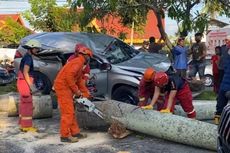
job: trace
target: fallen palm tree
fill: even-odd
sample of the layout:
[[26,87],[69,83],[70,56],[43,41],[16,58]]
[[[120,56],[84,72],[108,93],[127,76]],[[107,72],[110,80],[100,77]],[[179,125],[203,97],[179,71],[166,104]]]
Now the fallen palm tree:
[[[48,95],[44,95],[40,96],[33,96],[33,118],[37,119],[41,118],[45,118],[52,117],[52,104],[51,97]],[[7,112],[9,117],[14,116],[18,116],[18,110],[20,98],[19,100],[19,94],[15,93],[9,93],[11,94],[1,95],[0,98],[0,111],[5,112]]]
[[[97,108],[103,112],[106,117],[107,122],[111,123],[115,120],[123,125],[128,129],[136,131],[164,139],[180,143],[194,146],[208,149],[212,150],[216,150],[217,134],[217,126],[215,125],[188,118],[170,114],[164,114],[157,111],[151,110],[144,110],[136,106],[131,105],[120,102],[114,101],[110,100],[112,101],[95,102]],[[92,119],[87,120],[92,123],[92,122],[96,123],[97,121],[94,115],[88,113],[87,117]],[[81,116],[77,117],[81,119]],[[99,121],[102,119],[98,119]]]
[[[195,109],[197,113],[196,118],[198,120],[211,120],[215,117],[214,116],[216,109],[216,101],[212,101],[198,100],[194,100],[193,103]],[[174,110],[175,115],[183,116],[187,116],[186,114],[180,105],[176,105],[175,108],[175,112]]]

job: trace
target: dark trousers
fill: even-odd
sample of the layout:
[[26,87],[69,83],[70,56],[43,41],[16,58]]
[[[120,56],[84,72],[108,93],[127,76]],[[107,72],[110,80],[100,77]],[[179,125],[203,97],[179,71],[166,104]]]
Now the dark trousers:
[[224,70],[219,69],[219,85],[220,85],[223,79],[224,74]]
[[216,115],[221,115],[222,112],[224,108],[227,104],[228,102],[228,98],[226,96],[226,92],[228,92],[220,89],[218,95],[217,100],[216,111]]
[[199,78],[202,79],[204,78],[205,67],[206,65],[205,66],[205,61],[199,61],[193,60],[191,63],[191,69],[189,73],[189,76],[192,77],[196,77],[197,72],[199,74]]

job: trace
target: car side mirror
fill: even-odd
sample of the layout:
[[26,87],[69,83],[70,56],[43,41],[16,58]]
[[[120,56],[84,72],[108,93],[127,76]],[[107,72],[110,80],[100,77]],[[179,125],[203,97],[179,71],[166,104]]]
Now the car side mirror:
[[102,63],[100,66],[100,70],[105,71],[113,69],[112,68],[111,64],[107,63]]

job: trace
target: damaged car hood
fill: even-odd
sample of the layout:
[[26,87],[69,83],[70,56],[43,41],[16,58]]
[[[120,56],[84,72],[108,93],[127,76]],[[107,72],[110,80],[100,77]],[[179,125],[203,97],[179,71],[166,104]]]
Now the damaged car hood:
[[25,37],[19,44],[24,45],[27,41],[31,39],[35,39],[39,41],[41,43],[43,50],[38,54],[51,54],[59,52],[66,53],[70,53],[74,52],[75,48],[76,42],[80,43],[84,43],[87,46],[92,49],[94,53],[99,53],[105,50],[108,46],[115,38],[112,37],[107,35],[101,34],[78,32],[72,33],[74,32],[48,32],[44,33],[35,34]]
[[142,52],[140,53],[131,59],[122,63],[116,64],[116,66],[118,66],[123,69],[132,70],[142,72],[145,71],[143,70],[149,67],[153,67],[156,71],[164,71],[164,72],[168,70],[171,65],[169,58],[162,54],[159,54],[143,53]]

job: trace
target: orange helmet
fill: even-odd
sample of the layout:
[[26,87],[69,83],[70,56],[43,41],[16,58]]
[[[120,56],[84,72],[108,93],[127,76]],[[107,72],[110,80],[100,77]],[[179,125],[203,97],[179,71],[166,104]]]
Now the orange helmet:
[[80,48],[79,53],[90,56],[92,59],[93,55],[93,52],[88,48],[83,48],[85,49],[81,49]]
[[78,44],[76,44],[75,49],[75,53],[78,54],[80,50],[89,48],[85,45],[81,43]]
[[155,74],[154,81],[155,85],[159,87],[165,86],[168,82],[169,79],[167,74],[163,72],[159,72]]
[[150,67],[151,68],[147,68],[144,73],[144,80],[147,82],[153,81],[155,73],[156,73],[154,69]]

